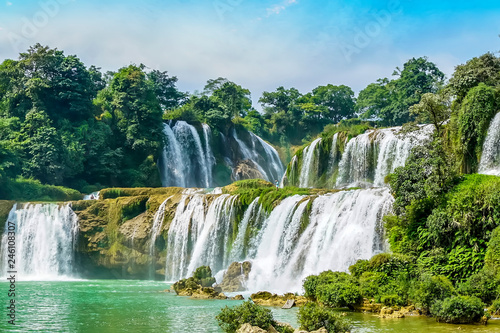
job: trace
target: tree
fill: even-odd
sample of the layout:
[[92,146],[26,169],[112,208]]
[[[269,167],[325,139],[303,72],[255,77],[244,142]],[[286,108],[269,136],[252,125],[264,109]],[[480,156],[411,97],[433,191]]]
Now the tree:
[[373,83],[369,84],[366,88],[360,91],[359,95],[356,101],[356,107],[357,111],[360,115],[360,119],[373,120],[380,120],[383,110],[388,106],[390,102],[389,98],[390,98],[389,90],[387,89],[387,85],[390,81],[386,78],[377,80],[377,83]]
[[354,93],[350,87],[344,85],[336,86],[329,84],[325,86],[319,86],[312,91],[312,94],[307,95],[314,104],[322,108],[321,117],[325,120],[324,123],[337,123],[343,119],[348,119],[355,116],[355,102]]
[[457,97],[457,103],[460,103],[465,97],[471,89],[482,83],[489,86],[494,86],[500,84],[500,59],[491,53],[487,53],[477,57],[476,57],[468,61],[464,64],[456,67],[455,71],[450,80],[447,88]]
[[180,106],[184,101],[186,97],[186,94],[179,91],[175,85],[178,80],[175,76],[170,77],[166,71],[162,72],[158,70],[153,70],[147,74],[147,79],[152,82],[153,88],[162,109],[165,110],[170,110]]
[[436,136],[441,137],[441,128],[444,123],[450,118],[451,113],[450,104],[450,100],[448,96],[441,94],[426,93],[422,95],[420,102],[410,107],[410,114],[416,117],[417,122],[424,123],[431,122],[434,126],[436,130]]

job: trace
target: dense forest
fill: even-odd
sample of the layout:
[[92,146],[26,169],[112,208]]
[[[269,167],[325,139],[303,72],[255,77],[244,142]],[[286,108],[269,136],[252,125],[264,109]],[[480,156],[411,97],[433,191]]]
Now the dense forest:
[[[165,142],[162,133],[162,122],[173,119],[207,123],[216,131],[227,133],[233,126],[242,126],[285,150],[309,141],[327,126],[353,119],[355,124],[362,120],[378,126],[400,125],[412,120],[433,121],[424,115],[410,112],[410,106],[417,104],[425,94],[446,90],[456,94],[455,108],[471,104],[468,89],[482,82],[491,90],[497,81],[492,72],[498,64],[498,59],[490,53],[474,60],[459,68],[444,90],[444,74],[431,62],[424,58],[411,59],[393,73],[393,79],[383,78],[367,86],[356,99],[352,89],[344,85],[319,86],[304,94],[293,88],[278,87],[275,91],[264,92],[259,99],[263,112],[257,111],[252,105],[250,91],[224,78],[210,79],[202,91],[191,94],[179,91],[176,86],[177,78],[161,71],[148,68],[144,65],[131,65],[114,72],[102,73],[98,67],[84,65],[76,55],[66,55],[62,51],[37,44],[19,56],[19,60],[5,60],[0,66],[0,156],[0,180],[2,184],[1,198],[16,197],[26,185],[33,190],[36,183],[69,187],[87,193],[100,188],[112,186],[161,186],[156,161]],[[467,153],[475,149],[475,141],[469,141]],[[439,102],[447,103],[440,93]],[[289,153],[281,156],[285,159],[291,158]],[[464,168],[475,168],[472,162]]]

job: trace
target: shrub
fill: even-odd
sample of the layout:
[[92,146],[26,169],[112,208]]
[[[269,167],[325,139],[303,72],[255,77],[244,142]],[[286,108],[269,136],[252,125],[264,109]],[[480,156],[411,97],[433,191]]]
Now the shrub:
[[357,260],[355,264],[354,264],[349,267],[349,271],[355,278],[359,278],[363,273],[368,271],[369,269],[369,261],[367,260],[360,259],[358,260]]
[[311,302],[299,309],[298,316],[298,320],[302,329],[309,331],[317,330],[323,327],[330,333],[350,331],[352,325],[338,314],[331,309],[322,307],[316,304]]
[[197,280],[202,287],[211,287],[216,281],[214,277],[212,277],[212,272],[210,267],[208,266],[200,266],[195,270],[193,274],[193,278]]
[[440,301],[436,301],[431,308],[431,314],[436,317],[437,321],[442,322],[458,324],[463,323],[468,323],[479,322],[484,314],[484,303],[479,298],[472,296],[453,296]]
[[353,281],[349,279],[336,281],[332,283],[320,285],[317,290],[317,299],[322,303],[327,306],[332,307],[347,307],[353,310],[353,306],[362,302],[362,298],[359,286]]
[[271,310],[255,304],[250,301],[245,301],[241,305],[231,308],[226,307],[221,309],[221,312],[216,316],[219,326],[227,333],[235,333],[243,324],[248,323],[253,326],[257,326],[265,330],[266,330],[272,325],[276,325],[272,315]]
[[317,300],[330,307],[346,307],[353,308],[353,305],[360,303],[362,300],[361,294],[357,280],[348,274],[343,272],[324,271],[317,276],[308,276],[304,281],[305,296],[313,300]]
[[458,285],[458,292],[463,295],[474,296],[479,298],[486,303],[490,303],[497,298],[498,294],[498,289],[500,285],[498,278],[493,272],[489,270],[484,269],[479,272],[472,275],[464,282]]
[[420,280],[415,282],[412,292],[412,300],[418,305],[422,307],[425,311],[429,311],[434,302],[443,300],[452,296],[456,296],[456,292],[451,281],[447,277],[443,276],[432,276],[425,274],[421,276]]

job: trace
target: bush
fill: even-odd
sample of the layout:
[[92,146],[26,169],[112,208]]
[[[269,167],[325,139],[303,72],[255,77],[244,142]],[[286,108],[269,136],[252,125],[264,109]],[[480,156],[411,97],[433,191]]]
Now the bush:
[[498,294],[498,290],[500,285],[498,277],[491,271],[483,269],[483,270],[470,276],[466,281],[458,285],[458,292],[463,295],[474,296],[479,298],[486,303],[490,303],[497,298]]
[[436,317],[438,322],[454,323],[455,324],[479,322],[484,314],[484,303],[479,298],[472,296],[453,296],[440,301],[435,302],[431,308],[431,314]]
[[318,301],[329,307],[347,307],[353,309],[354,305],[362,303],[362,298],[359,286],[353,281],[349,279],[344,280],[340,280],[329,284],[324,284],[319,286],[317,290],[317,297]]
[[369,261],[367,260],[360,259],[358,260],[357,260],[355,264],[354,264],[349,267],[349,271],[355,278],[359,278],[363,273],[368,271],[369,269]]
[[272,325],[276,325],[272,315],[271,310],[255,304],[250,301],[245,301],[241,305],[231,308],[226,307],[221,309],[221,312],[216,316],[219,326],[227,333],[235,333],[243,324],[248,323],[253,326],[257,326],[265,330],[266,330]]
[[338,314],[331,309],[321,307],[315,303],[310,302],[298,310],[298,320],[302,329],[309,331],[317,330],[323,327],[330,333],[341,332],[343,333],[351,330],[352,325]]
[[412,292],[412,299],[417,305],[422,307],[425,311],[429,311],[434,302],[443,300],[452,296],[456,296],[456,292],[451,281],[447,277],[443,276],[432,276],[425,274],[421,276],[420,280],[415,282]]
[[379,272],[384,273],[392,277],[396,277],[402,273],[408,273],[413,274],[415,264],[414,266],[413,260],[411,257],[400,254],[381,253],[372,257],[369,262],[369,271],[375,272]]
[[211,287],[216,281],[214,277],[212,277],[212,272],[210,267],[208,266],[202,266],[200,267],[199,267],[194,271],[193,276],[202,286],[203,287]]
[[330,307],[347,307],[351,308],[362,301],[362,297],[357,280],[353,277],[346,273],[340,272],[325,271],[316,276],[308,276],[304,281],[305,296],[313,300],[317,300]]

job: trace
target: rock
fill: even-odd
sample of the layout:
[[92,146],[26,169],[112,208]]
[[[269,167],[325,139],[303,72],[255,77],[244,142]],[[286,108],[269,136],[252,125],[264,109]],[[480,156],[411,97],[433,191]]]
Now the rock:
[[395,311],[393,308],[389,307],[383,307],[380,312],[379,317],[382,318],[403,318],[405,317],[405,313],[404,312],[399,310]]
[[383,304],[379,303],[376,303],[367,299],[364,299],[362,304],[360,305],[355,305],[354,307],[355,311],[366,313],[368,312],[371,313],[380,313],[382,306],[383,308]]
[[294,301],[294,305],[299,307],[304,305],[309,301],[303,296],[298,296],[292,293],[288,293],[284,295],[273,294],[269,292],[265,291],[261,291],[251,295],[251,298],[253,302],[259,305],[266,306],[273,306],[280,307],[284,306],[287,301],[292,300]]
[[179,280],[170,287],[174,289],[178,296],[189,296],[193,299],[227,299],[227,296],[221,292],[221,289],[217,287],[209,287],[205,285],[212,284],[215,279],[211,275],[211,268],[207,266],[203,266],[195,270],[192,277],[185,279]]
[[232,300],[244,300],[244,297],[241,295],[236,295],[236,296],[229,298]]
[[219,286],[221,287],[222,291],[229,292],[233,292],[244,291],[245,289],[244,285],[248,279],[249,274],[251,270],[251,263],[247,261],[242,263],[237,262],[233,262],[228,268],[224,274],[222,282]]
[[328,331],[323,327],[320,328],[320,329],[313,331],[309,332],[312,333],[328,333]]
[[240,333],[266,333],[269,332],[256,326],[253,326],[247,323],[245,323],[235,332]]
[[292,308],[295,304],[295,300],[294,299],[291,299],[287,300],[285,304],[282,307],[282,309],[288,309]]
[[245,160],[238,163],[234,169],[231,175],[231,179],[234,181],[249,179],[266,179],[258,169],[254,162],[250,160]]

